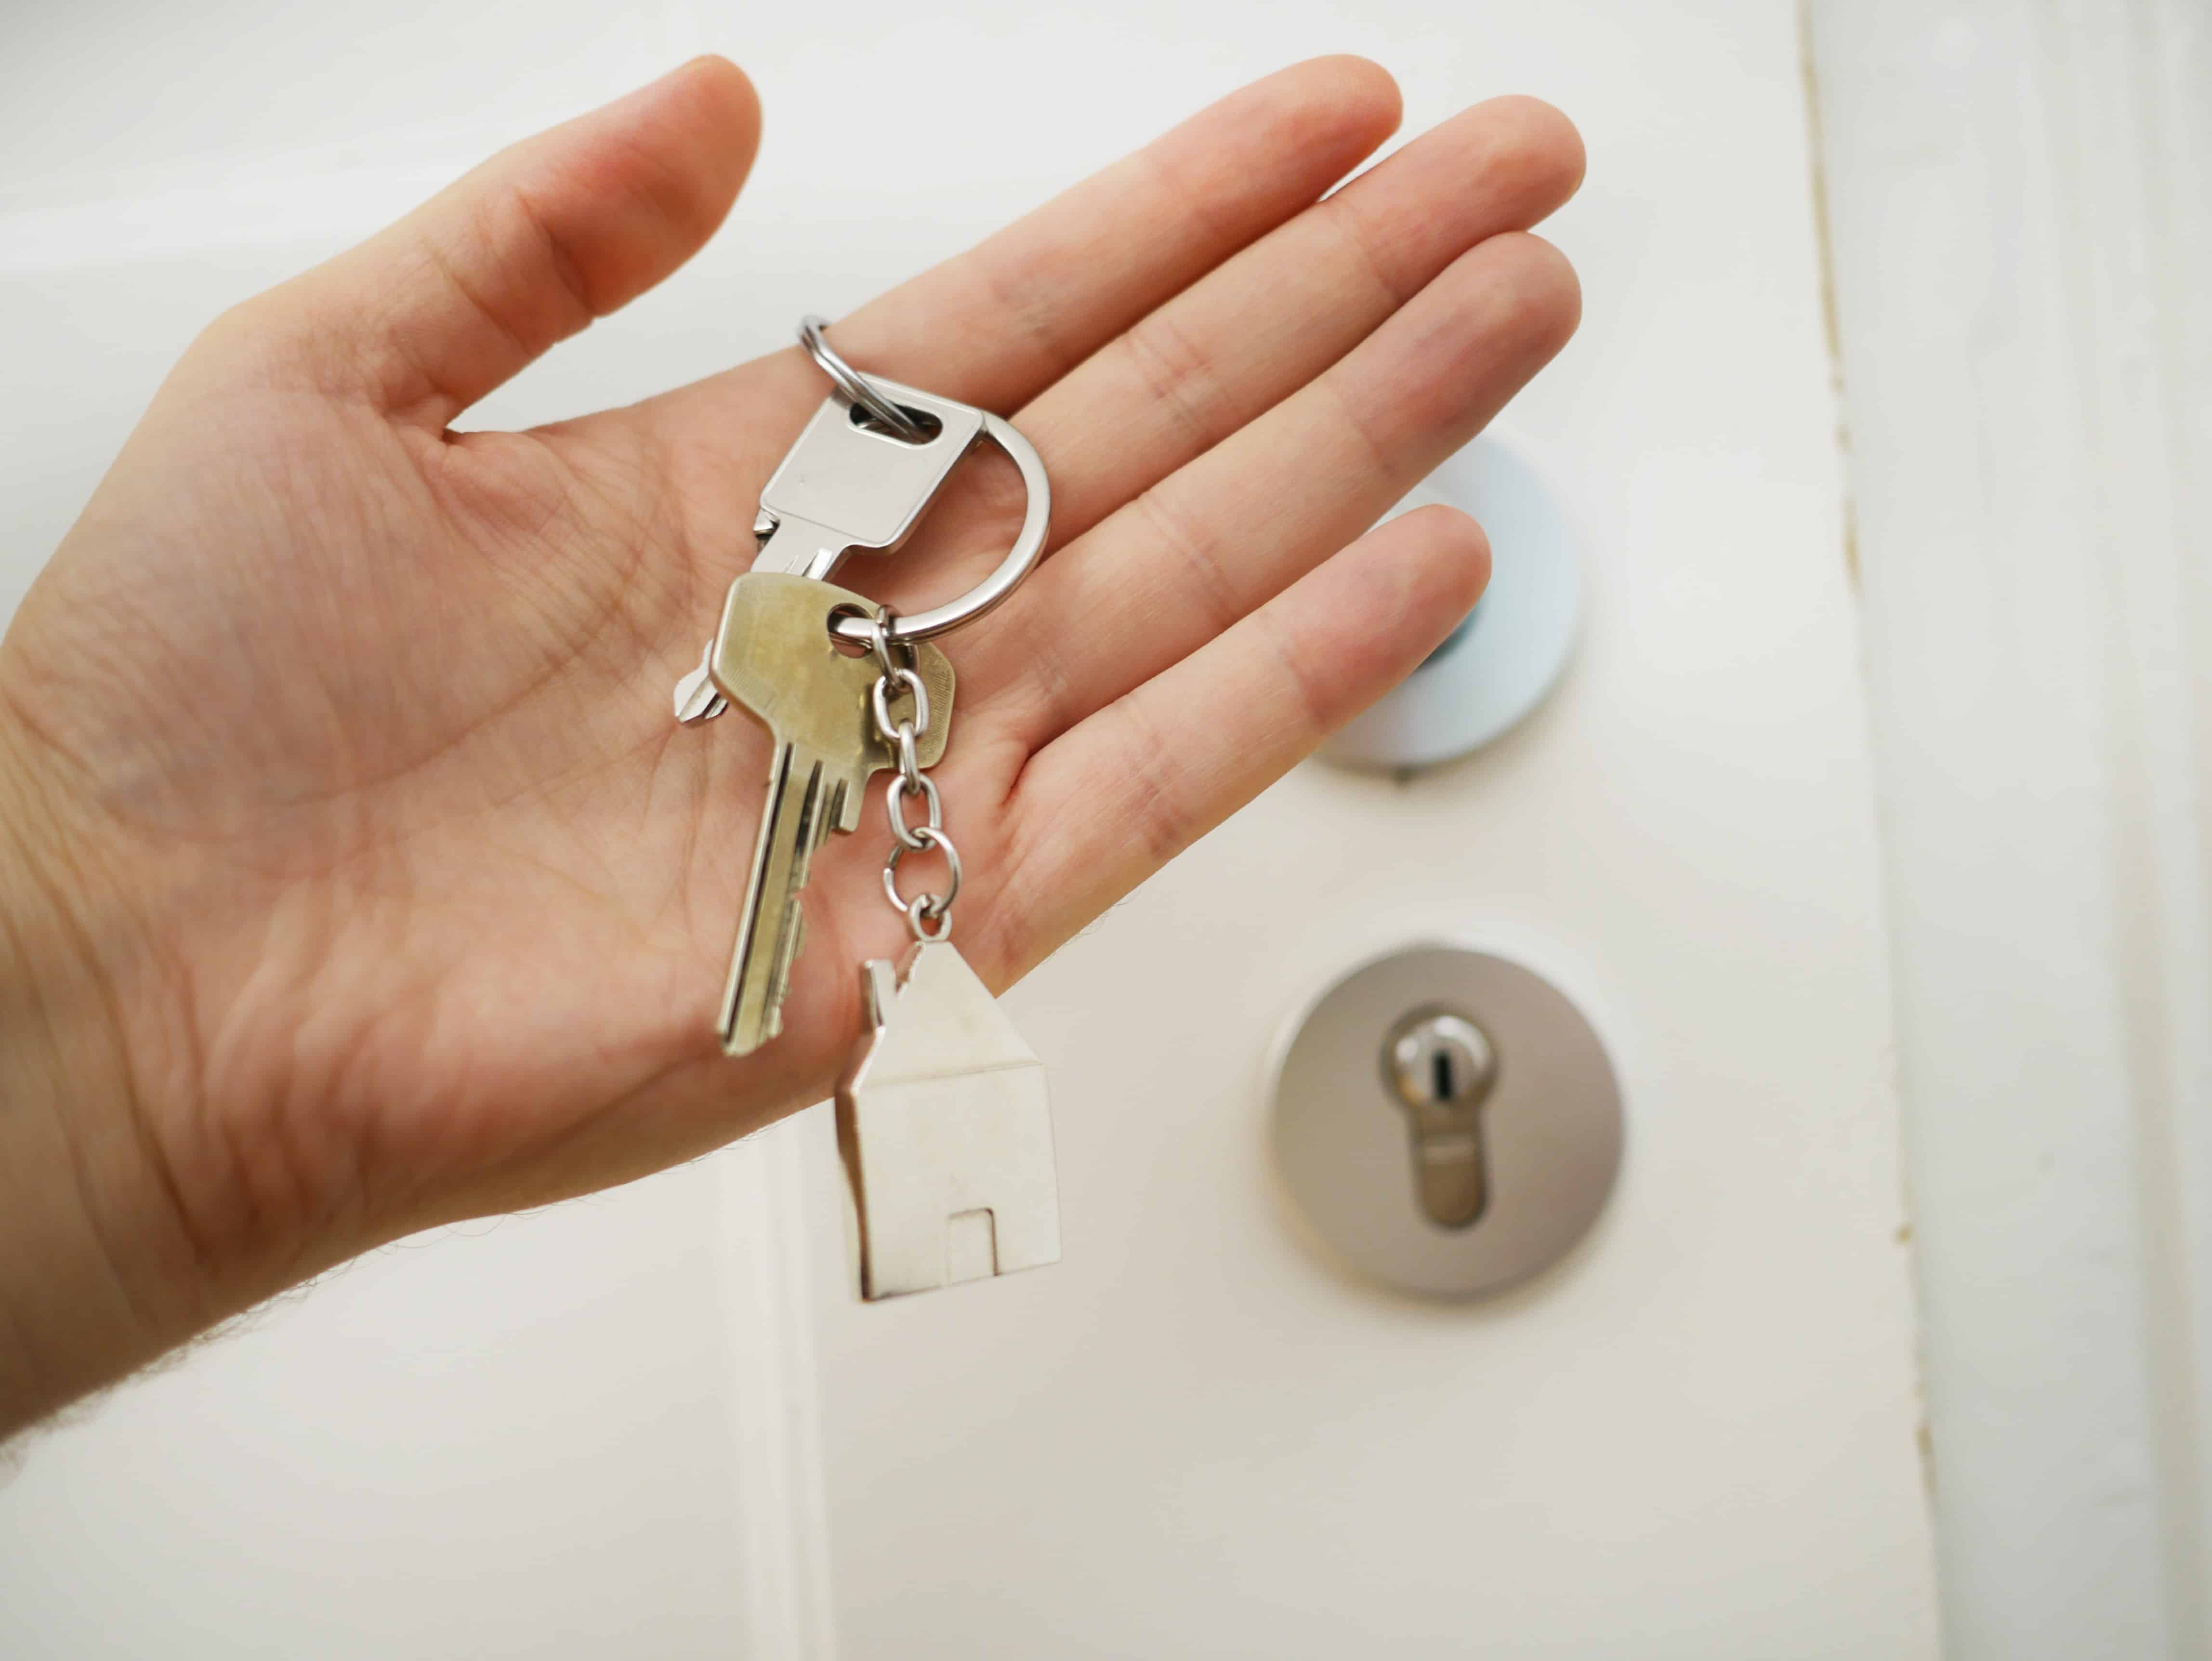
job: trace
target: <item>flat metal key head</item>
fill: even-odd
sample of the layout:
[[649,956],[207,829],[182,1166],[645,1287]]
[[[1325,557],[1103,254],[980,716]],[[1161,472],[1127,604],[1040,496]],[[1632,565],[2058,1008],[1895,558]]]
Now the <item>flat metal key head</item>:
[[[823,581],[787,574],[751,571],[732,581],[707,663],[714,685],[731,702],[751,713],[777,741],[800,745],[853,777],[853,800],[839,827],[848,830],[857,824],[860,791],[874,772],[896,764],[896,752],[875,729],[869,697],[880,669],[870,654],[848,655],[830,631],[830,621],[841,612],[874,618],[882,608],[857,594]],[[931,723],[917,745],[920,764],[927,769],[941,759],[949,735],[955,685],[951,662],[939,649],[925,643],[915,647],[915,666],[930,700]]]
[[984,430],[984,411],[878,378],[874,385],[897,405],[920,416],[929,437],[912,443],[882,428],[841,392],[833,392],[820,406],[761,491],[759,525],[769,527],[752,569],[828,579],[850,549],[884,553],[903,544],[951,472]]

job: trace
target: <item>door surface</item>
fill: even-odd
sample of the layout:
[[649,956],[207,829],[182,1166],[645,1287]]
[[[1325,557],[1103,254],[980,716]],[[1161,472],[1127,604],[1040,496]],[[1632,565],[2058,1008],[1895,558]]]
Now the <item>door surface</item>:
[[[0,1652],[11,1656],[518,1656],[1914,1658],[1936,1645],[1874,804],[1795,9],[1770,0],[1522,6],[1487,3],[846,6],[832,35],[814,12],[670,4],[604,9],[543,3],[345,14],[240,3],[197,18],[50,14],[0,76],[0,505],[11,599],[68,523],[173,353],[215,310],[365,231],[485,149],[707,48],[738,58],[762,85],[769,137],[738,215],[695,268],[533,369],[471,419],[526,422],[634,396],[781,343],[800,311],[836,314],[1249,76],[1311,52],[1364,51],[1401,76],[1411,132],[1490,93],[1530,91],[1567,108],[1589,141],[1589,184],[1550,228],[1583,275],[1583,332],[1509,417],[1550,474],[1582,544],[1589,613],[1575,660],[1550,702],[1490,751],[1406,780],[1303,768],[1045,965],[1007,1003],[1053,1074],[1066,1255],[1054,1269],[880,1306],[851,1300],[830,1129],[820,1109],[703,1163],[605,1197],[406,1243],[338,1273],[29,1441],[0,1498]],[[1390,944],[1443,936],[1490,943],[1551,975],[1596,1021],[1622,1077],[1630,1129],[1620,1187],[1591,1238],[1540,1281],[1480,1306],[1413,1302],[1358,1283],[1302,1233],[1267,1165],[1266,1069],[1282,1022],[1328,977]],[[847,113],[920,103],[942,117],[927,145],[886,144]]]

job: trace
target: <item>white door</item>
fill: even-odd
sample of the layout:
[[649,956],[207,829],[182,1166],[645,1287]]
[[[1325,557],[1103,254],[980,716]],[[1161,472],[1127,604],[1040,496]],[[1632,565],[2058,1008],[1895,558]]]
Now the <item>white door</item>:
[[[726,11],[670,2],[621,11],[539,3],[353,13],[241,5],[122,44],[57,13],[0,76],[0,360],[6,392],[0,496],[16,590],[70,518],[165,363],[208,313],[381,219],[492,143],[708,47],[741,60],[762,85],[769,133],[746,202],[698,265],[501,393],[483,420],[528,420],[634,395],[776,343],[803,309],[830,313],[971,237],[1238,81],[1314,51],[1362,50],[1400,75],[1413,131],[1488,93],[1532,91],[1566,107],[1589,140],[1590,183],[1551,228],[1583,274],[1583,332],[1510,417],[1550,466],[1585,549],[1589,618],[1567,679],[1535,717],[1482,755],[1403,782],[1304,768],[1057,956],[1007,1001],[1053,1073],[1066,1255],[1053,1269],[882,1306],[850,1301],[828,1129],[819,1110],[700,1165],[551,1213],[453,1231],[377,1254],[33,1440],[0,1500],[0,1651],[12,1656],[1433,1657],[1914,1658],[1935,1652],[1936,1617],[1871,772],[1796,10],[1785,3],[1126,3],[1090,13],[988,4]],[[1272,1183],[1263,1134],[1267,1062],[1281,1023],[1318,984],[1382,946],[1442,934],[1492,941],[1547,971],[1582,1002],[1613,1050],[1630,1121],[1621,1184],[1594,1235],[1552,1275],[1488,1305],[1420,1304],[1358,1283],[1310,1246]],[[914,104],[963,113],[921,146],[886,143],[849,113]]]

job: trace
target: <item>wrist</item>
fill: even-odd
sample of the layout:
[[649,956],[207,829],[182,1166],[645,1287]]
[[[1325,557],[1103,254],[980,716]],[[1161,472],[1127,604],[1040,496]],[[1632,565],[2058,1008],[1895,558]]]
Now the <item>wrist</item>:
[[68,823],[54,792],[25,757],[20,733],[0,734],[0,1437],[125,1374],[198,1331],[212,1317],[192,1240],[143,1110],[125,1041],[128,991],[118,971],[137,929],[119,884],[106,879]]

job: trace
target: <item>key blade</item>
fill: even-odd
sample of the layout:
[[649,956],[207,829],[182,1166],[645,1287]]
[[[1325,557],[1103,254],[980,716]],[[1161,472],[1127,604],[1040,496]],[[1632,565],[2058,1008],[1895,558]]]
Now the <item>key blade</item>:
[[[831,832],[856,828],[871,776],[893,764],[896,752],[875,731],[869,698],[879,672],[871,658],[842,655],[828,633],[831,611],[842,605],[872,613],[870,603],[846,591],[794,575],[752,572],[733,581],[709,661],[714,685],[765,727],[774,741],[768,785],[735,950],[716,1025],[726,1054],[748,1055],[778,1035],[782,1002],[805,929],[799,901],[813,855]],[[951,665],[927,644],[916,651],[917,670],[929,694],[931,722],[917,749],[925,767],[942,754],[949,728],[954,687]]]
[[803,519],[787,517],[779,520],[763,541],[750,569],[752,572],[787,574],[826,582],[842,563],[853,539],[843,532]]
[[834,784],[818,757],[788,742],[779,742],[772,753],[769,783],[729,973],[716,1026],[726,1055],[750,1055],[779,1034],[788,978],[802,941],[804,923],[800,901],[811,860],[826,834],[826,787]]

